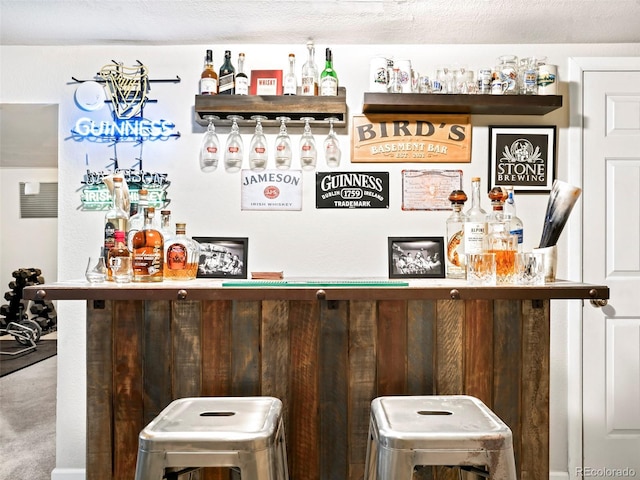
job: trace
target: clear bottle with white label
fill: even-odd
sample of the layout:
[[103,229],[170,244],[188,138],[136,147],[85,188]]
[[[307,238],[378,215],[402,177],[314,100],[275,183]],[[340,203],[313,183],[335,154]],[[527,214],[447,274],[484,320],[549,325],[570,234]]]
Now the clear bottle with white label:
[[509,229],[509,233],[518,237],[518,251],[523,252],[523,221],[517,216],[513,188],[513,186],[505,187],[507,194],[507,198],[504,205],[504,217]]
[[284,78],[283,93],[285,95],[297,95],[297,79],[295,71],[295,55],[291,52],[288,57],[289,65],[289,69]]
[[235,95],[249,95],[249,80],[247,76],[244,72],[245,53],[239,53],[238,62],[238,70],[235,79]]
[[466,218],[464,226],[464,248],[465,254],[482,253],[484,250],[484,242],[487,232],[487,228],[486,211],[481,208],[481,196],[480,191],[481,181],[480,177],[472,177],[472,199],[471,206],[466,213]]
[[301,79],[301,95],[310,96],[318,96],[318,69],[315,62],[315,49],[313,41],[309,41],[307,44],[308,55],[308,59],[303,65]]

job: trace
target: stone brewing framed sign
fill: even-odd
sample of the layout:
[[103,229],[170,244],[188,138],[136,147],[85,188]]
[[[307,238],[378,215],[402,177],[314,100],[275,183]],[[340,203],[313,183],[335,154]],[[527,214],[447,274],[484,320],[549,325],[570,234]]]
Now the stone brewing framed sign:
[[471,159],[471,136],[472,130],[469,115],[398,114],[370,114],[368,115],[354,116],[352,120],[351,151],[351,161],[355,163],[376,162],[397,163],[426,162],[424,163],[450,162],[469,163]]
[[513,186],[516,193],[550,193],[555,176],[556,126],[489,126],[489,181],[491,186]]

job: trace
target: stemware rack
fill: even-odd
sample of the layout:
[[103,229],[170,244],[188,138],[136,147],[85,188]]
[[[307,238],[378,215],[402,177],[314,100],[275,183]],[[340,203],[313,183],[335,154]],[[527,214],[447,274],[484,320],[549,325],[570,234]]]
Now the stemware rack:
[[220,118],[215,121],[216,125],[230,125],[231,121],[226,118],[230,115],[240,115],[244,119],[238,121],[238,126],[255,126],[255,121],[250,117],[258,114],[267,118],[262,123],[264,127],[277,127],[281,124],[277,117],[285,116],[292,119],[286,123],[288,127],[296,126],[304,127],[303,117],[310,117],[314,118],[310,125],[319,125],[328,126],[328,118],[335,117],[334,128],[347,128],[347,118],[346,89],[340,86],[337,96],[292,96],[276,95],[272,96],[254,95],[243,96],[237,95],[195,95],[195,114],[197,123],[204,126],[208,124],[207,116],[212,114]]

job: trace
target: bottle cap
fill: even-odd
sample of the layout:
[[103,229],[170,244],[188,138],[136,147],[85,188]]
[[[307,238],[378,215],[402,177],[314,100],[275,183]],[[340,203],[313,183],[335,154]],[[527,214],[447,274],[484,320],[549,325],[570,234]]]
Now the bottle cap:
[[457,204],[464,204],[467,200],[467,196],[463,190],[455,190],[453,191],[452,191],[448,198],[450,202]]
[[506,200],[507,196],[507,195],[506,191],[501,187],[497,187],[492,188],[488,194],[488,196],[492,203],[502,203]]

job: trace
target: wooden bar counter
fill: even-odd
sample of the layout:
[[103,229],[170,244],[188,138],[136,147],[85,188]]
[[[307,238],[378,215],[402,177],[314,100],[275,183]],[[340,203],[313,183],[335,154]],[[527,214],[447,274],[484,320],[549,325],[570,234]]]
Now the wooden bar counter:
[[[407,280],[408,286],[386,285],[355,286],[316,282],[300,286],[226,286],[222,281],[199,279],[193,281],[119,285],[108,283],[93,285],[78,280],[25,288],[25,299],[87,300],[87,480],[133,480],[139,431],[172,400],[179,397],[271,395],[283,399],[290,475],[291,480],[349,480],[363,478],[371,399],[383,395],[468,394],[480,398],[500,416],[513,430],[518,475],[521,480],[547,480],[549,473],[549,389],[550,299],[606,300],[610,296],[608,287],[561,281],[538,287],[470,287],[463,281],[439,280]],[[206,469],[201,479],[229,478],[226,469]],[[421,475],[452,478],[446,469],[426,469]]]

